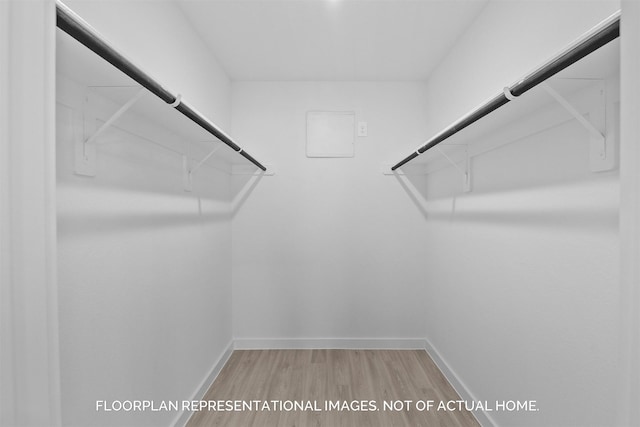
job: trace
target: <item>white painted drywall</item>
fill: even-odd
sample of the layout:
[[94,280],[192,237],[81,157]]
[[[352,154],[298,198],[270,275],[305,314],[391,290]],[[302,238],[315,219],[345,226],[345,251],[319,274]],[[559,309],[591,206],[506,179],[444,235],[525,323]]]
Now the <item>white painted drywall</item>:
[[[57,119],[58,231],[58,260],[60,291],[60,334],[62,385],[62,420],[64,425],[171,425],[180,414],[174,411],[114,412],[96,411],[96,400],[192,400],[215,364],[231,344],[231,233],[229,176],[208,166],[197,170],[193,193],[184,193],[182,185],[182,157],[146,140],[112,128],[107,134],[109,142],[98,147],[98,173],[94,179],[73,174],[73,140],[83,125],[78,122],[84,90],[59,75]],[[170,89],[180,93],[204,114],[228,130],[230,109],[230,81],[191,29],[176,5],[165,2],[68,2],[70,6],[107,37],[113,44]],[[121,120],[131,123],[131,114]]]
[[[425,245],[424,220],[394,177],[381,175],[380,164],[392,157],[394,144],[403,144],[406,150],[416,145],[426,130],[424,83],[390,83],[234,82],[232,86],[232,130],[240,140],[260,141],[271,162],[277,166],[276,176],[262,178],[235,214],[233,220],[233,299],[234,337],[248,345],[252,342],[264,344],[266,340],[423,338],[424,260],[420,250]],[[307,158],[305,154],[306,111],[355,111],[357,121],[368,122],[368,137],[356,137],[354,158]],[[245,178],[233,177],[235,189],[245,184]]]
[[413,81],[424,80],[455,43],[458,36],[476,17],[488,0],[454,1],[263,1],[180,1],[182,9],[233,79],[245,81],[387,81],[392,80]]
[[[518,142],[473,158],[473,193],[462,194],[452,168],[430,175],[426,182],[427,239],[422,255],[427,293],[422,309],[426,314],[427,339],[476,398],[493,402],[497,400],[537,400],[539,412],[488,412],[497,425],[610,425],[616,403],[619,319],[619,180],[617,171],[593,174],[588,171],[588,136],[574,121],[524,138]],[[428,81],[427,113],[431,132],[437,131],[551,57],[564,46],[616,10],[617,2],[497,2],[491,2]]]

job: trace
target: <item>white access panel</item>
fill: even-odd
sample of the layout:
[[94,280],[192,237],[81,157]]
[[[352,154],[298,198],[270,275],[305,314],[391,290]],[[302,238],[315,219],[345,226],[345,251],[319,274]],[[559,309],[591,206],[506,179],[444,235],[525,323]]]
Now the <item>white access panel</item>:
[[327,112],[311,111],[307,113],[307,132],[306,153],[307,157],[354,157],[355,123],[355,112]]

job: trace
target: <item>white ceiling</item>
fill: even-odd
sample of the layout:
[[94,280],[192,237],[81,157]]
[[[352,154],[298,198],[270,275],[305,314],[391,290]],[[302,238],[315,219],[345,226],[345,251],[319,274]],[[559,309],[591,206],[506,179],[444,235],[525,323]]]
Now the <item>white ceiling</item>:
[[183,0],[179,2],[187,17],[221,63],[232,80],[335,81],[425,80],[489,0]]

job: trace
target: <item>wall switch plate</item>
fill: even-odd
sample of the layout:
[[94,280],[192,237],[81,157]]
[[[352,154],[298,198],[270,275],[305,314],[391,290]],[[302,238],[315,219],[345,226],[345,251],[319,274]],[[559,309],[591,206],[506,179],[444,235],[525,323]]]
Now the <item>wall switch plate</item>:
[[368,133],[367,122],[361,121],[359,122],[358,123],[357,132],[357,136],[360,137],[366,137]]

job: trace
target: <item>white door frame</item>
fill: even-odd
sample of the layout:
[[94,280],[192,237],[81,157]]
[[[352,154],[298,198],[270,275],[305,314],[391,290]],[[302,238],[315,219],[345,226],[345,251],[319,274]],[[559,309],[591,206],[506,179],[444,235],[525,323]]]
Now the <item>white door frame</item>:
[[56,254],[55,95],[55,0],[0,0],[0,313],[0,425],[60,426],[60,396]]
[[620,409],[617,425],[640,425],[640,338],[640,3],[636,0],[623,0],[621,22],[621,128],[620,169],[621,191],[620,226],[621,246],[621,298],[620,357]]

